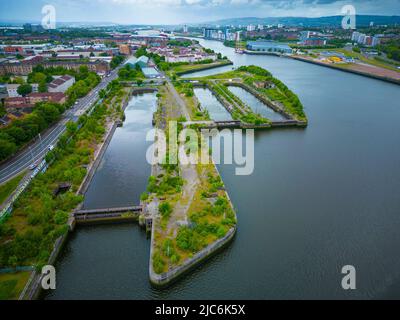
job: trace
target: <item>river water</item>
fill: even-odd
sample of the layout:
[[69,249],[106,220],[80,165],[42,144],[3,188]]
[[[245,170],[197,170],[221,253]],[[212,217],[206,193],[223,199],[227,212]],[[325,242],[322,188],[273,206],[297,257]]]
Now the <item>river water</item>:
[[201,88],[194,88],[194,92],[199,101],[201,101],[201,107],[208,110],[211,119],[216,121],[233,120],[230,114],[220,102],[216,98],[209,89]]
[[254,112],[261,115],[266,118],[275,121],[284,120],[285,118],[279,113],[268,107],[253,95],[242,88],[238,87],[229,87],[228,89],[234,94],[239,97],[240,97],[242,101],[246,101],[246,103],[252,110]]
[[[340,299],[400,298],[400,193],[400,87],[395,85],[294,60],[270,56],[238,55],[218,42],[201,40],[202,44],[229,57],[236,66],[252,64],[266,68],[298,94],[310,121],[307,129],[281,129],[257,132],[255,142],[255,169],[253,175],[236,177],[234,166],[220,164],[219,169],[238,214],[238,232],[234,242],[224,251],[173,286],[164,290],[153,290],[148,281],[149,241],[136,225],[112,225],[97,227],[81,228],[73,234],[62,257],[57,264],[57,290],[46,297],[54,299],[118,299],[281,299],[297,298]],[[144,188],[149,169],[144,157],[146,143],[143,139],[144,117],[148,127],[155,100],[154,94],[132,99],[124,127],[118,130],[106,154],[103,166],[96,175],[85,202],[87,208],[135,203]],[[357,270],[357,290],[344,291],[341,287],[341,267],[352,264]],[[197,73],[203,75],[220,72],[216,69]],[[220,70],[231,70],[231,65]]]

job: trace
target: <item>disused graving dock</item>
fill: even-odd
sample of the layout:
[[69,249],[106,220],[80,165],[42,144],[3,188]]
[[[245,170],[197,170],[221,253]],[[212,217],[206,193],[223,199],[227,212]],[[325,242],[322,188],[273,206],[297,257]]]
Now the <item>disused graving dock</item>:
[[[227,82],[223,83],[223,85],[240,87],[251,94],[267,107],[282,115],[285,119],[270,121],[268,123],[258,124],[245,123],[239,120],[215,121],[199,121],[198,124],[205,128],[215,128],[219,129],[230,128],[253,129],[281,128],[286,127],[307,127],[307,121],[297,119],[296,117],[287,112],[281,103],[273,101],[259,93],[257,90],[239,80],[235,79],[235,81]],[[236,102],[231,103],[224,97],[214,90],[212,86],[208,83],[192,82],[193,87],[202,88],[207,88],[231,115],[235,110],[239,110],[243,113],[248,112]],[[194,122],[189,124],[195,124]]]

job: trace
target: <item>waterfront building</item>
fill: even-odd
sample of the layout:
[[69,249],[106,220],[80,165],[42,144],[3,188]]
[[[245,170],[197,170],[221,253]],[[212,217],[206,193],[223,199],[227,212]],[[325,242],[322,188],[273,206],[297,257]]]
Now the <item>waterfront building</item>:
[[380,39],[377,37],[375,35],[372,39],[371,47],[372,45],[372,47],[376,46],[380,44]]
[[358,39],[361,33],[360,32],[356,32],[356,31],[352,33],[351,41],[354,42],[358,42]]
[[318,32],[312,31],[302,31],[299,36],[300,44],[308,46],[321,46],[326,45],[326,42],[325,35]]
[[205,39],[213,39],[213,37],[214,33],[218,31],[218,30],[210,28],[204,28],[203,31],[203,35]]
[[292,50],[288,45],[271,41],[249,41],[247,44],[247,49],[251,51],[266,52],[282,53],[286,53],[288,54],[292,53]]
[[355,42],[362,45],[372,46],[373,47],[379,44],[380,42],[380,40],[379,35],[374,36],[370,36],[359,32],[353,32],[351,38],[352,42]]

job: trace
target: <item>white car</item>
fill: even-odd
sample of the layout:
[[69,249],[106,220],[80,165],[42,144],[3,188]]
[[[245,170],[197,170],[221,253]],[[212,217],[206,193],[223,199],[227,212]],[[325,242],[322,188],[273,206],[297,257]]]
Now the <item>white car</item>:
[[34,163],[29,166],[29,170],[34,170],[38,165],[38,163]]
[[49,151],[52,151],[54,149],[54,145],[50,145],[48,148]]

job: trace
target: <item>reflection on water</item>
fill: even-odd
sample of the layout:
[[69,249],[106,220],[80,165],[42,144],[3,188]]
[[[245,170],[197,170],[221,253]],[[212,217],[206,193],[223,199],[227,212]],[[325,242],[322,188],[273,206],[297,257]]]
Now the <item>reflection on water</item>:
[[86,194],[84,205],[85,208],[96,208],[115,207],[129,205],[136,205],[139,203],[140,195],[146,188],[148,178],[150,174],[150,166],[147,162],[145,156],[150,143],[145,141],[147,131],[152,128],[152,115],[156,107],[156,94],[146,94],[133,97],[125,111],[126,119],[122,128],[117,128],[109,146]]
[[231,120],[232,118],[230,114],[220,102],[216,98],[209,89],[201,88],[194,88],[194,92],[201,104],[201,107],[207,109],[209,113],[211,119],[216,121]]
[[238,87],[229,86],[228,89],[234,94],[238,97],[250,107],[253,111],[254,112],[260,114],[264,117],[271,120],[277,120],[277,121],[286,119],[281,114],[276,112],[267,106],[258,99],[253,95],[242,88]]

